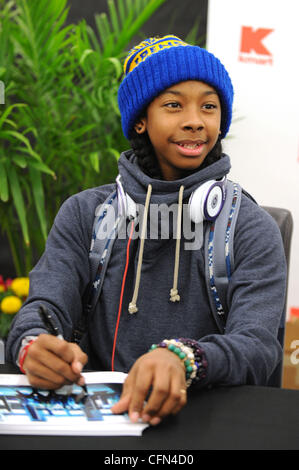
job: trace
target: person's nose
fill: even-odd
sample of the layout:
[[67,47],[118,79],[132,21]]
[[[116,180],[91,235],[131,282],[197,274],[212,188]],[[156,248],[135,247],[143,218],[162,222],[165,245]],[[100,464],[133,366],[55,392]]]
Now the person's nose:
[[202,118],[202,115],[199,108],[197,107],[193,107],[185,111],[185,113],[182,122],[182,127],[186,130],[190,130],[194,132],[194,131],[201,130],[204,126],[204,122]]

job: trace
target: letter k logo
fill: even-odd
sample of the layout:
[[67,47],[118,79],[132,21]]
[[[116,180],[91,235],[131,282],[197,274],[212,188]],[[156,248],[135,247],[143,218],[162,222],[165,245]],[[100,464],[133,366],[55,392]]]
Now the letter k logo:
[[273,31],[273,29],[259,28],[255,30],[251,27],[246,26],[242,26],[241,35],[241,44],[240,51],[244,53],[249,53],[253,51],[257,54],[266,55],[271,56],[272,55],[267,48],[263,45],[262,40]]

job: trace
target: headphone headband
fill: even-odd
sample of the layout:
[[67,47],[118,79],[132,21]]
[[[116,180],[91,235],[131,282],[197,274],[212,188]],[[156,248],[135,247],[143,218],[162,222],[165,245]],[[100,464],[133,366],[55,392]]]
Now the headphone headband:
[[[227,180],[225,176],[220,180],[211,180],[204,183],[197,188],[191,195],[189,201],[189,213],[191,220],[195,223],[199,223],[205,220],[212,221],[216,220],[222,209],[226,198],[226,188]],[[124,216],[130,219],[135,218],[138,212],[138,206],[128,194],[124,190],[121,181],[120,175],[116,178],[118,197],[118,206],[119,214]]]

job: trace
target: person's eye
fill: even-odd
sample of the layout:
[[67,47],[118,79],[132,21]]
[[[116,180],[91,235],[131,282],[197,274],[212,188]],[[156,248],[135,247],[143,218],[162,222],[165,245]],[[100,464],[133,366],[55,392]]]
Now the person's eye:
[[208,110],[212,110],[217,109],[217,105],[211,103],[207,103],[203,105],[203,108]]
[[176,109],[180,107],[181,106],[180,103],[176,102],[170,102],[163,105],[166,107],[172,109]]

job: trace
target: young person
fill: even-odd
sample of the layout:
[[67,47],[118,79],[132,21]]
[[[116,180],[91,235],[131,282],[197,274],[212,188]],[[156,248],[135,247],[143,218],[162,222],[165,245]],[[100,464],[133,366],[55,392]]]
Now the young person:
[[[115,241],[96,310],[88,322],[88,345],[71,343],[73,329],[82,314],[85,293],[90,281],[89,251],[95,212],[115,187],[113,183],[84,191],[71,197],[62,205],[49,235],[44,254],[30,274],[30,296],[17,316],[7,342],[9,359],[20,365],[34,387],[57,388],[66,383],[83,383],[82,368],[88,363],[88,367],[97,370],[115,370],[128,372],[121,399],[114,407],[114,413],[128,412],[133,422],[140,419],[157,425],[165,415],[178,412],[187,402],[186,386],[199,387],[214,385],[265,384],[281,357],[281,347],[276,337],[285,298],[286,276],[285,258],[279,229],[271,217],[243,193],[234,238],[235,267],[227,291],[228,315],[224,334],[220,334],[211,311],[205,279],[204,247],[201,242],[197,248],[186,249],[184,230],[178,237],[175,223],[169,225],[169,236],[162,237],[161,221],[155,238],[150,236],[153,205],[176,206],[179,210],[190,205],[190,198],[196,189],[211,180],[224,181],[230,170],[230,158],[222,152],[221,141],[229,131],[232,115],[233,89],[228,72],[216,57],[200,47],[188,45],[175,36],[161,38],[150,38],[132,49],[124,63],[125,77],[119,88],[119,104],[124,134],[131,142],[132,149],[123,153],[119,160],[119,172],[124,190],[135,203],[143,207],[144,220],[138,219],[144,231],[142,238],[131,235],[139,228],[127,219],[127,237],[118,237]],[[48,334],[38,314],[38,308],[41,303],[45,305],[55,320],[64,340]],[[177,231],[183,225],[179,221]]]

